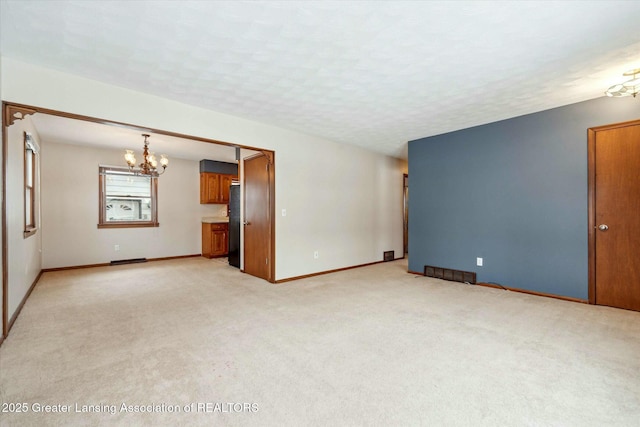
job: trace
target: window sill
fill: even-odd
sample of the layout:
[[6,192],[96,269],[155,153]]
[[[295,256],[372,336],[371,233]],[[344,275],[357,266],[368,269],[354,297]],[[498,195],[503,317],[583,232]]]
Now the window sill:
[[37,228],[27,228],[23,233],[23,238],[25,238],[25,239],[37,233]]
[[142,228],[155,227],[159,227],[159,223],[139,223],[123,222],[121,223],[108,223],[98,224],[97,227],[98,229],[119,228]]

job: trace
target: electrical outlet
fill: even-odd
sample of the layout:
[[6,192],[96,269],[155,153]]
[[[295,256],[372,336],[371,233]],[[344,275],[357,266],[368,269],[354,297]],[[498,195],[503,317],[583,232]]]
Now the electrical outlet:
[[116,251],[120,251],[120,245],[116,244],[115,246],[114,244],[114,250]]
[[477,257],[477,266],[483,266],[483,258],[481,257]]
[[314,251],[314,259],[318,259],[319,257],[319,251]]

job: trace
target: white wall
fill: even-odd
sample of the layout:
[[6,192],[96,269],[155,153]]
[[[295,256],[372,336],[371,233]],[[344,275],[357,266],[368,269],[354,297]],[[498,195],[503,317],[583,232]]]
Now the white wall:
[[[99,165],[124,165],[123,152],[124,151],[46,142],[42,152],[42,168],[43,268],[50,268],[105,263],[115,260],[137,258],[151,258],[197,254],[201,254],[201,217],[213,216],[226,209],[224,205],[199,205],[199,162],[172,158],[168,169],[158,180],[158,213],[160,227],[97,229],[99,207],[98,203],[99,187],[98,173]],[[114,245],[119,245],[120,251],[114,251]]]
[[[41,182],[38,167],[36,169],[36,194],[35,207],[37,232],[24,239],[24,131],[31,133],[38,144],[42,147],[42,142],[29,117],[24,119],[17,121],[7,129],[7,142],[8,146],[6,178],[6,195],[7,243],[8,299],[8,319],[12,317],[42,268],[41,255],[42,225],[40,211],[40,193],[38,183]],[[40,165],[41,156],[39,153],[36,165]]]
[[[404,162],[357,147],[338,144],[331,141],[235,117],[24,63],[5,57],[2,64],[4,74],[3,93],[8,101],[149,127],[272,150],[276,151],[276,280],[285,278],[381,260],[383,250],[395,250],[397,257],[402,254],[402,173]],[[278,215],[284,207],[288,210],[286,218]],[[321,252],[318,260],[313,259],[313,250]]]
[[[287,192],[286,198],[280,197],[277,190],[277,232],[279,240],[289,242],[285,248],[277,242],[277,260],[287,259],[286,276],[296,276],[353,265],[357,265],[381,260],[385,250],[395,250],[396,257],[402,257],[402,172],[399,160],[346,145],[327,146],[317,144],[307,146],[299,150],[296,156],[285,157],[276,155],[276,182],[283,179],[281,170],[286,171],[286,182],[282,183]],[[313,259],[313,252],[319,251],[319,259]],[[283,208],[287,210],[287,217],[280,216]],[[278,260],[278,267],[282,268]]]

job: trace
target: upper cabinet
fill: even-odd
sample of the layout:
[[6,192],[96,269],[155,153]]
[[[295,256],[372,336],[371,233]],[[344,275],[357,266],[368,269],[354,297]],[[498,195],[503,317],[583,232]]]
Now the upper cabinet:
[[200,204],[229,204],[229,189],[233,181],[237,180],[238,172],[238,164],[208,160],[200,160]]
[[237,180],[237,176],[230,175],[226,174],[220,174],[220,193],[221,199],[223,204],[229,204],[230,187],[234,179]]
[[229,204],[229,189],[233,180],[238,178],[234,175],[205,172],[200,173],[200,204]]

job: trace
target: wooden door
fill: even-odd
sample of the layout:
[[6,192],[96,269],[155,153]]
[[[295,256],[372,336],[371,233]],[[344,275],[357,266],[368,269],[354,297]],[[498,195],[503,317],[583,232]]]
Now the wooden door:
[[590,240],[590,303],[640,311],[640,121],[589,129]]
[[244,159],[244,197],[245,201],[244,214],[244,272],[269,281],[274,281],[274,269],[272,255],[272,190],[273,170],[268,157],[263,153]]

